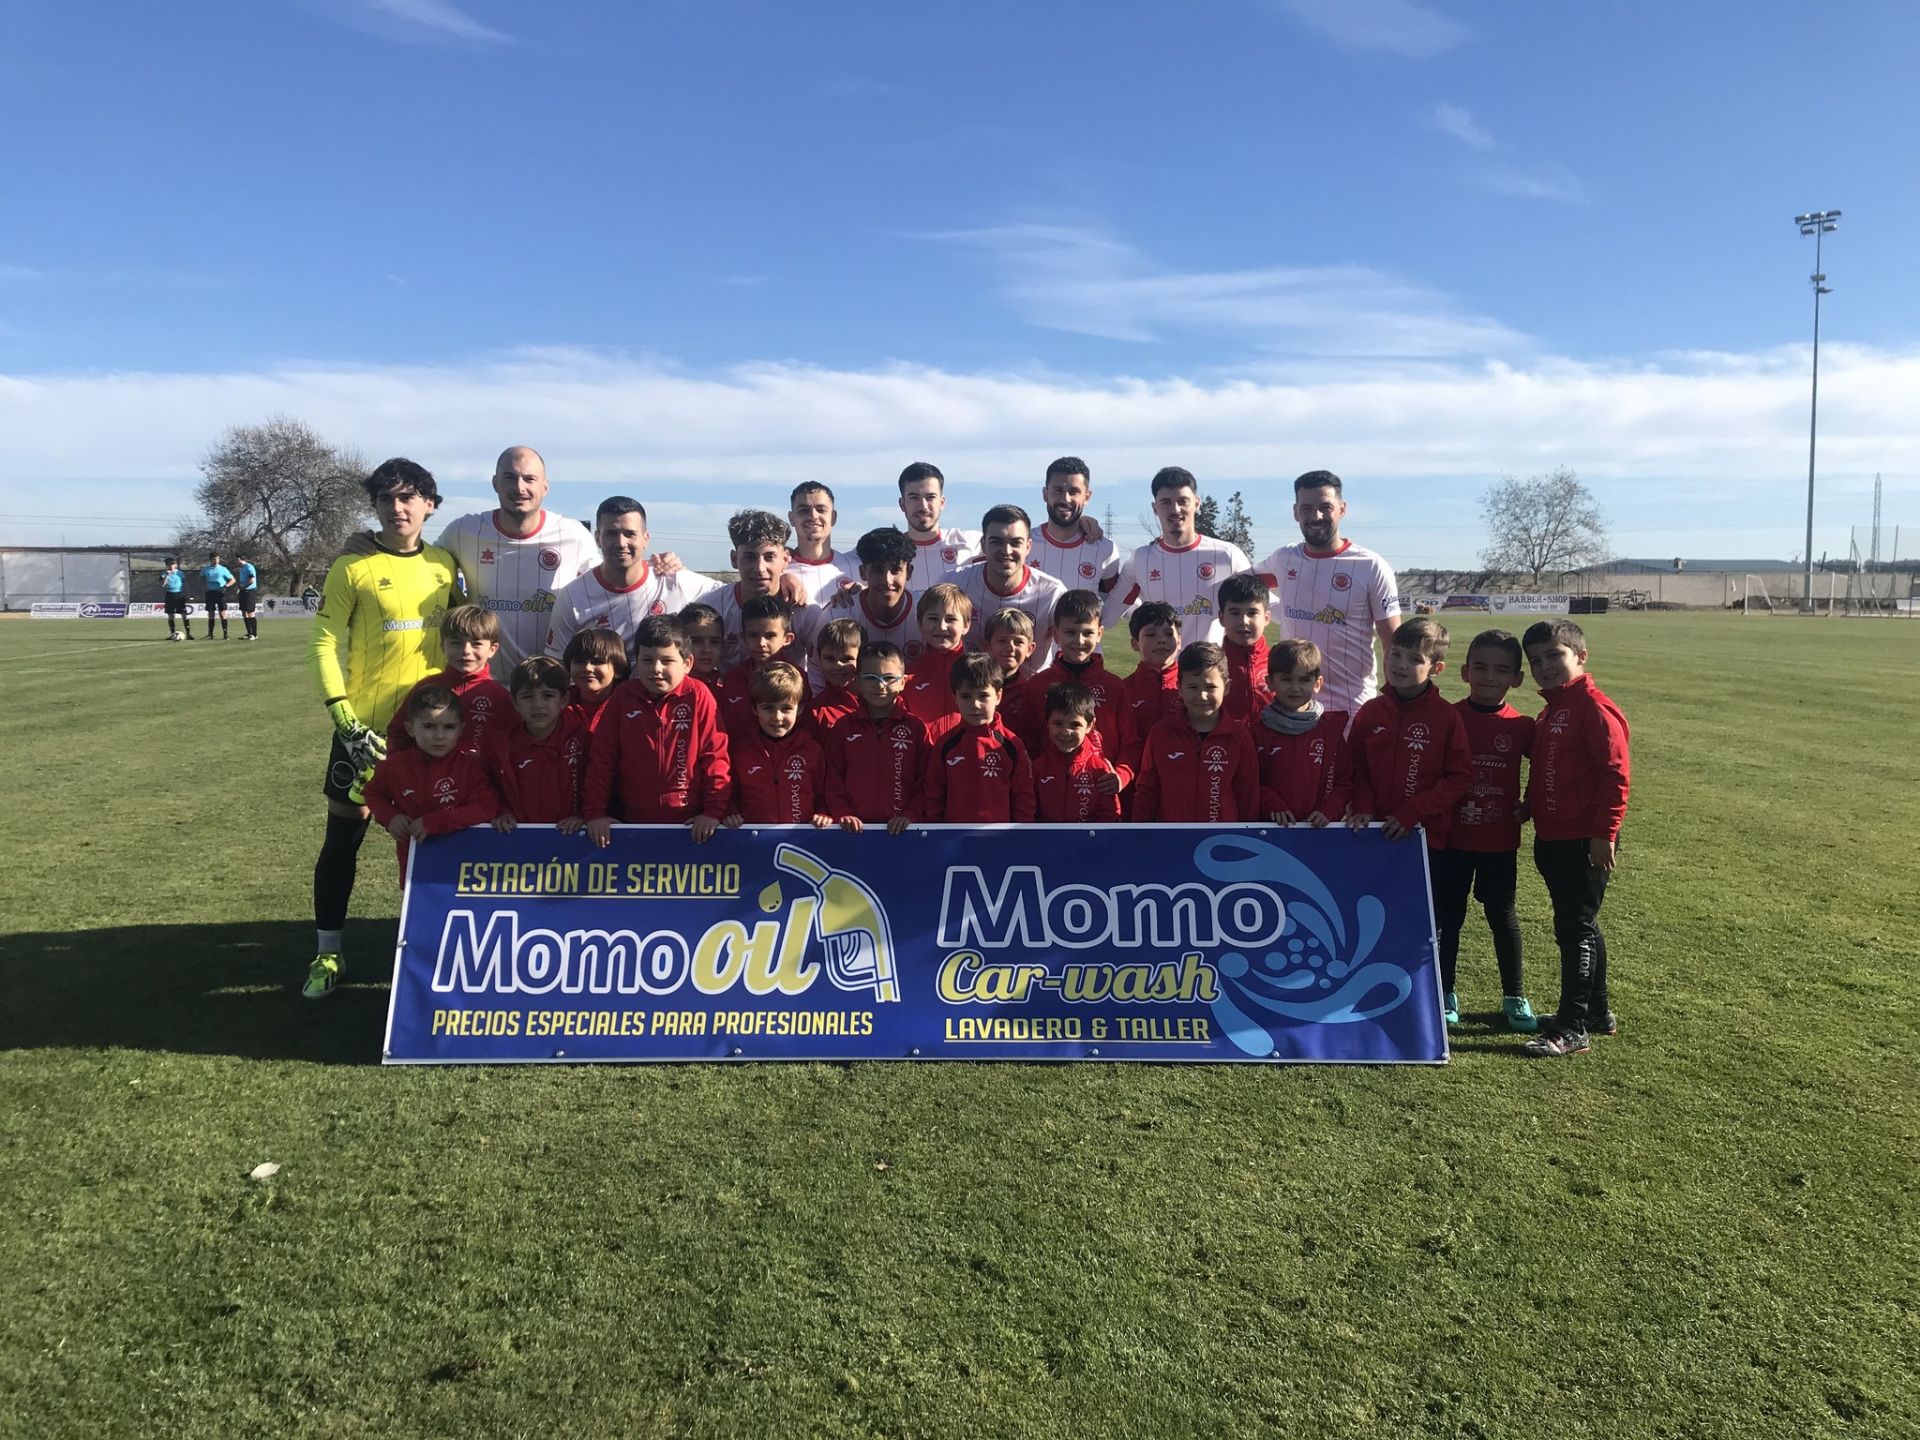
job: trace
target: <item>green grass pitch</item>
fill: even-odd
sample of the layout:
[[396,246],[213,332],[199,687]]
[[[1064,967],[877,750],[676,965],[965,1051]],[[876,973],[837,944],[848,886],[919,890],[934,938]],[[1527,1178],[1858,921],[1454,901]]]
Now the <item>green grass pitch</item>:
[[[1497,987],[1485,932],[1468,931],[1454,1063],[1436,1070],[890,1064],[382,1070],[377,1063],[397,894],[390,848],[375,835],[363,851],[346,989],[325,1007],[301,1003],[325,722],[304,667],[305,624],[263,622],[264,640],[166,644],[160,623],[0,623],[3,886],[0,890],[0,1436],[1457,1436],[1892,1437],[1920,1435],[1920,1214],[1916,1214],[1920,623],[1642,615],[1595,622],[1592,670],[1633,721],[1636,782],[1620,872],[1604,913],[1623,1033],[1575,1061],[1527,1063],[1493,1021]],[[1538,880],[1522,873],[1532,998],[1550,1005],[1557,975]]]

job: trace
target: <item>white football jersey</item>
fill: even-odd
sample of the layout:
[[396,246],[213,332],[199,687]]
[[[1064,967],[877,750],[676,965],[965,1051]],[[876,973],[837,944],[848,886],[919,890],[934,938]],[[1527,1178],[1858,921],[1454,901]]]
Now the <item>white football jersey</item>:
[[1090,589],[1103,594],[1110,590],[1117,579],[1120,563],[1117,544],[1108,536],[1092,542],[1081,537],[1065,544],[1052,540],[1043,523],[1032,535],[1029,564],[1059,580],[1066,589]]
[[508,536],[499,529],[492,511],[472,513],[452,520],[434,543],[454,553],[467,579],[471,601],[495,613],[502,628],[501,646],[491,666],[494,676],[504,683],[520,660],[543,653],[557,591],[601,562],[600,550],[588,530],[578,522],[543,509],[539,527],[527,538]]
[[1273,617],[1285,637],[1311,640],[1322,652],[1325,683],[1321,698],[1323,706],[1352,713],[1378,692],[1375,635],[1376,621],[1399,618],[1400,610],[1396,578],[1388,563],[1376,553],[1345,540],[1331,553],[1313,552],[1303,542],[1278,548],[1257,567],[1275,590]]
[[839,588],[843,581],[859,582],[858,559],[853,552],[835,552],[824,561],[812,562],[790,557],[785,573],[796,576],[805,587],[809,604],[819,604]]
[[908,534],[916,548],[909,583],[915,593],[922,592],[938,582],[955,579],[955,572],[968,567],[968,563],[981,549],[980,532],[953,528],[939,530],[936,538],[923,541]]
[[1180,549],[1169,548],[1160,538],[1136,549],[1121,568],[1119,579],[1106,601],[1106,624],[1113,625],[1140,603],[1159,600],[1170,604],[1182,617],[1181,637],[1184,644],[1202,640],[1220,643],[1225,634],[1218,615],[1217,588],[1230,575],[1253,569],[1250,560],[1235,544],[1198,534],[1192,543]]
[[1023,676],[1035,675],[1053,662],[1052,620],[1054,607],[1067,588],[1052,576],[1028,565],[1018,586],[1004,594],[989,583],[986,564],[968,566],[954,581],[973,604],[973,617],[967,634],[966,649],[985,650],[985,624],[992,615],[1008,609],[1020,609],[1032,619],[1036,649],[1018,672]]
[[685,569],[665,579],[649,566],[643,566],[643,577],[631,587],[615,590],[605,583],[596,567],[562,588],[556,598],[544,647],[545,653],[559,659],[574,634],[583,629],[603,627],[616,631],[631,654],[634,636],[641,621],[653,615],[674,614],[697,599],[713,603],[713,594],[721,582]]

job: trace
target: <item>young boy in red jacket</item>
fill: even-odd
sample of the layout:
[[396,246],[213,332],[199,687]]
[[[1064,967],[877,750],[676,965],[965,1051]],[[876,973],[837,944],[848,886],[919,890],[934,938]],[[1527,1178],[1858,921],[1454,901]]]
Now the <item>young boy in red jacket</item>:
[[1224,710],[1228,717],[1250,725],[1273,697],[1268,685],[1269,649],[1265,634],[1270,619],[1267,585],[1253,572],[1240,572],[1221,582],[1217,590],[1218,611],[1224,634],[1222,647],[1228,659],[1230,684]]
[[590,733],[597,729],[607,701],[615,689],[629,675],[630,665],[624,643],[615,632],[603,625],[577,630],[566,645],[561,662],[567,669],[569,681],[567,708],[581,719]]
[[[490,732],[518,724],[511,693],[491,677],[489,666],[500,645],[501,628],[496,614],[477,605],[462,605],[447,610],[441,620],[441,641],[446,668],[419,681],[415,687],[436,686],[448,689],[461,701],[464,717],[461,742],[464,748],[484,753]],[[409,695],[395,712],[387,727],[388,753],[410,748],[414,743],[408,729]]]
[[1117,796],[1132,785],[1139,746],[1126,700],[1123,681],[1105,668],[1101,647],[1103,643],[1102,597],[1091,589],[1068,590],[1057,600],[1050,627],[1056,657],[1052,664],[1032,678],[1031,684],[1042,701],[1021,737],[1035,757],[1049,749],[1048,719],[1045,698],[1056,684],[1080,685],[1094,696],[1096,707],[1095,725],[1102,754],[1113,771],[1111,780],[1101,782],[1106,792]]
[[1227,660],[1220,646],[1200,640],[1184,647],[1177,662],[1183,716],[1156,724],[1144,743],[1142,764],[1134,789],[1133,819],[1140,822],[1231,823],[1258,819],[1258,760],[1246,729],[1222,713],[1228,685]]
[[568,678],[566,667],[549,656],[534,656],[522,661],[512,672],[510,686],[520,725],[494,736],[487,756],[504,804],[492,825],[500,833],[511,833],[520,823],[554,824],[560,834],[573,834],[582,828],[581,791],[592,735],[585,718],[567,702]]
[[999,721],[997,713],[1005,679],[998,665],[984,653],[969,653],[951,663],[951,685],[957,713],[938,723],[930,732],[925,785],[924,815],[928,819],[951,823],[990,824],[1033,821],[1035,810],[1033,768],[1023,743]]
[[1539,1025],[1523,987],[1522,934],[1515,907],[1518,851],[1521,839],[1521,766],[1533,743],[1536,722],[1507,703],[1510,692],[1522,683],[1524,668],[1520,641],[1502,629],[1479,633],[1470,644],[1463,670],[1470,694],[1455,706],[1465,726],[1473,773],[1470,787],[1451,815],[1447,847],[1432,856],[1433,896],[1447,1023],[1459,1023],[1456,976],[1460,939],[1472,896],[1478,896],[1490,928],[1502,987],[1502,1007],[1508,1029],[1521,1033],[1534,1033]]
[[1006,680],[999,711],[1001,722],[1018,736],[1025,736],[1034,726],[1034,715],[1044,697],[1044,690],[1035,689],[1035,676],[1022,676],[1021,670],[1036,648],[1037,640],[1032,617],[1022,610],[1008,608],[989,616],[983,631],[985,653],[999,665]]
[[1114,823],[1122,817],[1114,767],[1105,758],[1096,724],[1099,708],[1092,692],[1082,685],[1058,682],[1049,688],[1045,701],[1047,742],[1033,762],[1037,819],[1050,823]]
[[411,743],[403,750],[392,751],[379,763],[365,789],[365,801],[374,819],[395,837],[401,876],[404,885],[410,843],[492,820],[501,803],[484,759],[463,741],[463,705],[450,688],[435,684],[415,685],[406,702],[403,721]]
[[1615,1035],[1618,1025],[1609,1005],[1606,946],[1597,918],[1617,857],[1619,835],[1630,790],[1629,729],[1623,713],[1586,675],[1588,652],[1583,631],[1571,620],[1534,623],[1522,636],[1530,671],[1546,702],[1536,722],[1525,801],[1535,828],[1534,860],[1550,894],[1561,961],[1561,992],[1556,1014],[1524,1048],[1529,1055],[1558,1058],[1587,1051],[1590,1034]]
[[[1123,700],[1127,704],[1136,746],[1142,743],[1154,725],[1165,719],[1174,719],[1184,712],[1178,694],[1177,658],[1181,649],[1181,618],[1179,612],[1166,601],[1140,603],[1128,616],[1130,645],[1139,658],[1135,667],[1123,683]],[[1137,764],[1137,753],[1129,759]]]
[[824,746],[828,732],[841,719],[860,710],[861,702],[857,687],[859,652],[865,641],[859,622],[851,617],[841,617],[830,621],[820,628],[816,642],[814,670],[821,677],[822,686],[811,694],[807,715],[808,729]]
[[963,652],[964,638],[972,622],[972,600],[955,584],[943,581],[921,592],[916,613],[924,648],[918,658],[911,662],[901,700],[902,707],[932,727],[956,713],[950,672]]
[[1383,836],[1396,842],[1424,824],[1429,852],[1445,847],[1451,813],[1473,781],[1464,723],[1433,682],[1444,669],[1449,636],[1443,625],[1427,616],[1403,622],[1394,632],[1386,658],[1387,689],[1358,710],[1348,737],[1354,783],[1347,824],[1358,830],[1380,816]]
[[756,722],[751,732],[729,737],[729,758],[734,780],[734,810],[721,821],[729,829],[747,824],[792,824],[827,828],[834,822],[826,812],[824,752],[804,723],[808,684],[800,669],[779,659],[763,663],[745,683]]
[[778,595],[768,594],[748,598],[740,606],[739,662],[711,686],[718,706],[721,725],[731,744],[758,731],[755,702],[750,691],[751,678],[762,665],[791,654],[795,636],[789,603]]
[[906,678],[906,663],[899,647],[888,641],[868,641],[860,650],[858,685],[862,708],[838,721],[826,741],[827,807],[843,830],[859,834],[867,823],[884,824],[891,835],[900,833],[922,814],[922,791],[928,745],[926,726],[897,703]]
[[708,688],[691,679],[686,633],[677,618],[658,614],[642,621],[635,632],[632,677],[617,687],[595,734],[583,789],[582,811],[589,840],[602,849],[609,845],[616,803],[624,821],[636,824],[687,823],[695,843],[705,843],[732,807],[732,786],[726,737],[719,727],[716,703]]
[[1275,644],[1269,653],[1266,686],[1272,697],[1249,727],[1260,766],[1261,784],[1260,813],[1278,825],[1307,824],[1321,829],[1345,815],[1351,792],[1351,768],[1346,742],[1347,712],[1326,710],[1317,699],[1324,683],[1321,652],[1312,641],[1288,638]]

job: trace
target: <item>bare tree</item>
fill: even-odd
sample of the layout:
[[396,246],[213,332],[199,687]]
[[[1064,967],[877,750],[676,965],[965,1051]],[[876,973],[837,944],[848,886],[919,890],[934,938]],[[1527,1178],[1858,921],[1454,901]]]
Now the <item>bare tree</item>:
[[1562,572],[1609,558],[1606,523],[1592,494],[1571,469],[1560,467],[1551,472],[1521,480],[1508,475],[1484,494],[1482,508],[1488,538],[1481,559],[1493,571],[1526,574],[1536,586],[1544,574]]
[[1229,498],[1217,538],[1231,543],[1250,556],[1254,550],[1251,515],[1246,509],[1242,492],[1236,490]]
[[261,424],[234,426],[218,439],[201,464],[204,478],[194,493],[206,519],[182,528],[179,545],[190,556],[216,547],[226,554],[245,553],[263,571],[263,580],[293,593],[322,576],[354,530],[362,526],[367,506],[361,484],[368,467],[362,456],[327,443],[305,421],[278,415]]

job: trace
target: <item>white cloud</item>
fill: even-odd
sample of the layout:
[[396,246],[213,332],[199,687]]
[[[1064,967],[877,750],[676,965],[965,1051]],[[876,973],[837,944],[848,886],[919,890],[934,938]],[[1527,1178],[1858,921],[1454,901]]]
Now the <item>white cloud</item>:
[[485,44],[512,44],[515,38],[472,17],[451,0],[345,0],[350,9],[338,10],[339,0],[333,0],[325,8],[361,28],[392,38],[416,43],[447,38]]
[[1041,224],[1014,224],[920,237],[965,245],[986,254],[1002,274],[1000,295],[1033,325],[1112,339],[1148,344],[1174,332],[1233,335],[1273,353],[1309,356],[1431,358],[1517,353],[1528,348],[1527,339],[1491,318],[1460,312],[1445,295],[1392,274],[1365,266],[1265,267],[1233,271],[1187,272],[1167,269],[1127,243],[1097,229]]
[[1426,122],[1429,127],[1460,141],[1476,151],[1489,152],[1498,148],[1492,135],[1476,121],[1470,111],[1463,107],[1441,101]]
[[[1357,521],[1407,563],[1465,562],[1478,544],[1476,496],[1492,476],[1570,465],[1592,484],[1635,553],[1788,554],[1797,547],[1805,484],[1807,356],[1803,346],[1746,354],[1681,354],[1630,365],[1544,359],[1514,364],[1353,365],[1330,377],[1173,379],[950,372],[917,365],[844,371],[797,364],[748,364],[705,375],[597,352],[549,349],[438,367],[293,365],[247,374],[114,373],[0,376],[0,430],[10,441],[0,512],[155,515],[187,510],[200,456],[225,427],[285,411],[373,458],[405,453],[431,466],[451,494],[482,497],[493,458],[506,442],[535,443],[548,458],[558,506],[586,514],[602,494],[626,490],[648,503],[658,535],[700,563],[718,563],[719,521],[742,503],[778,508],[798,480],[818,477],[838,491],[845,533],[893,518],[893,478],[908,459],[932,458],[949,473],[955,514],[974,517],[993,500],[1037,492],[1045,460],[1065,451],[1085,455],[1096,469],[1096,511],[1110,501],[1127,532],[1147,476],[1166,462],[1193,468],[1211,494],[1245,488],[1267,546],[1284,539],[1284,479],[1322,465],[1349,477]],[[1911,396],[1920,390],[1920,352],[1822,347],[1820,546],[1845,549],[1839,527],[1865,519],[1874,471],[1887,473],[1891,519],[1920,521],[1920,434],[1910,424]],[[32,544],[57,529],[8,520],[9,539]]]
[[1495,193],[1519,198],[1544,199],[1579,204],[1588,203],[1589,198],[1580,180],[1563,166],[1549,164],[1526,169],[1502,165],[1489,166],[1476,174],[1476,183]]
[[1410,58],[1426,58],[1456,46],[1468,38],[1470,32],[1461,23],[1430,6],[1411,0],[1279,0],[1280,7],[1299,21],[1342,47],[1358,50],[1382,50]]

